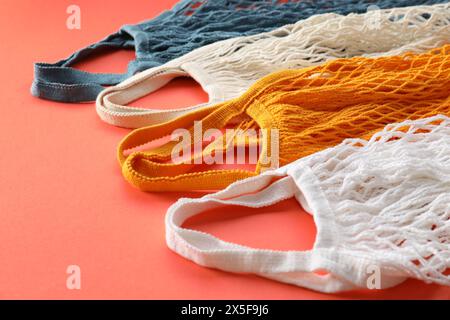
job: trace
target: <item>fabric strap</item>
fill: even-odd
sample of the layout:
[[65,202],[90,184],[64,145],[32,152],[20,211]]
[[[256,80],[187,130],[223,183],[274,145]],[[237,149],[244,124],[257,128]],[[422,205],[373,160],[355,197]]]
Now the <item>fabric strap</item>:
[[[92,73],[75,69],[71,66],[95,54],[97,54],[109,49],[122,49],[134,47],[134,41],[119,31],[98,42],[76,52],[69,57],[54,64],[42,63],[36,63],[34,67],[34,80],[31,89],[31,93],[35,96],[46,99],[64,102],[86,102],[95,101],[99,93],[109,85],[113,85],[130,77],[138,71],[138,64],[136,60],[131,62],[128,67],[128,71],[122,74],[102,73]],[[152,66],[144,66],[142,61],[139,61],[139,69]]]
[[317,249],[305,251],[279,251],[250,248],[221,240],[207,233],[186,229],[181,226],[189,218],[204,211],[226,205],[239,206],[254,208],[266,207],[294,196],[298,191],[291,177],[287,176],[271,183],[276,176],[262,175],[243,181],[238,182],[219,193],[199,199],[182,199],[169,209],[166,218],[166,242],[171,249],[184,257],[193,261],[200,265],[238,273],[253,273],[268,278],[291,284],[325,292],[332,292],[355,289],[352,283],[344,279],[339,278],[332,274],[320,275],[313,272],[326,266],[333,268],[333,255],[328,249]]
[[[367,266],[374,263],[370,258],[347,252],[338,246],[339,230],[334,224],[333,212],[328,205],[328,201],[317,187],[315,177],[311,170],[301,165],[293,164],[274,171],[267,172],[254,177],[236,182],[222,191],[196,199],[181,199],[170,208],[166,216],[166,240],[169,248],[184,257],[200,265],[236,273],[253,273],[263,277],[298,286],[329,293],[367,287]],[[313,214],[317,229],[317,236],[313,249],[305,251],[281,251],[252,248],[224,241],[206,233],[181,227],[186,220],[205,211],[227,205],[260,208],[270,206],[292,197],[296,198],[309,213]],[[383,288],[394,286],[404,281],[406,277],[385,271],[382,275],[381,284]],[[324,271],[329,273],[321,274],[316,271]]]
[[[224,128],[232,119],[241,114],[239,107],[234,105],[232,101],[227,103],[229,107],[218,109],[211,107],[196,110],[166,123],[154,126],[141,128],[133,131],[123,139],[118,148],[118,159],[121,165],[124,177],[135,186],[144,191],[158,192],[167,191],[217,190],[224,188],[234,181],[254,176],[256,172],[244,170],[222,170],[192,171],[196,166],[193,161],[196,156],[203,156],[209,149],[204,148],[201,155],[191,155],[191,163],[168,163],[171,159],[173,148],[177,143],[171,142],[144,152],[134,152],[129,156],[125,156],[125,151],[132,149],[171,135],[178,128],[191,128],[196,120],[202,120],[203,131],[214,128]],[[191,130],[192,136],[195,134]]]
[[127,104],[158,90],[175,78],[189,76],[187,72],[181,68],[167,67],[156,67],[142,72],[134,77],[127,80],[116,86],[108,88],[98,95],[96,104],[97,112],[102,120],[106,122],[120,127],[131,128],[136,128],[155,125],[167,122],[184,115],[191,111],[203,108],[210,105],[210,102],[194,106],[181,109],[177,109],[139,108],[127,106]]

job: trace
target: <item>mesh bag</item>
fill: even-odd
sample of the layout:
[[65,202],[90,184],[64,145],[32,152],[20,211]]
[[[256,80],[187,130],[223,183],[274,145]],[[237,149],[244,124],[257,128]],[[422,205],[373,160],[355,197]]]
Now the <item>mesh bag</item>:
[[[363,14],[351,14],[346,16],[335,14],[316,15],[291,25],[284,26],[271,32],[226,40],[202,47],[159,67],[149,69],[132,77],[121,84],[105,89],[97,98],[97,111],[102,120],[114,125],[130,128],[135,128],[163,123],[180,116],[188,112],[235,98],[242,94],[259,79],[273,72],[288,69],[297,69],[317,65],[336,58],[350,58],[356,56],[398,55],[408,51],[420,53],[450,43],[450,3],[431,6],[420,6],[369,11]],[[196,80],[209,95],[208,103],[182,109],[169,110],[158,108],[137,108],[129,106],[131,102],[159,89],[174,78],[182,76],[190,76]]]
[[[170,163],[175,142],[171,142],[150,150],[133,152],[128,156],[125,151],[171,134],[177,128],[187,128],[194,137],[193,121],[201,119],[203,132],[211,128],[223,128],[239,119],[234,128],[248,128],[263,129],[269,132],[277,130],[279,146],[279,165],[284,165],[313,153],[338,144],[347,138],[368,138],[387,124],[405,120],[425,118],[438,114],[450,115],[450,44],[423,54],[409,53],[394,57],[338,59],[319,66],[304,69],[283,71],[269,75],[259,81],[240,97],[212,108],[199,110],[162,125],[138,129],[130,133],[119,145],[118,155],[125,178],[136,187],[148,191],[202,190],[221,189],[234,181],[258,174],[274,164],[259,162],[255,171],[237,170],[215,170],[201,171],[193,163]],[[264,139],[260,159],[265,159],[278,150],[269,150],[273,143],[268,139]]]
[[[382,9],[422,4],[433,4],[447,2],[443,0],[318,0],[311,1],[245,0],[182,0],[171,9],[150,20],[133,25],[125,25],[118,31],[98,42],[76,52],[68,58],[52,64],[42,63],[35,64],[35,77],[32,87],[32,94],[41,98],[67,102],[93,101],[105,85],[115,84],[140,71],[163,64],[197,48],[214,42],[239,36],[250,35],[272,30],[279,27],[319,13],[334,12],[345,14],[353,12],[365,12],[372,4]],[[135,48],[137,58],[129,64],[127,74],[106,74],[90,73],[74,69],[71,66],[91,55],[110,48],[114,49]]]
[[[324,292],[333,292],[365,288],[380,289],[394,286],[409,278],[450,286],[450,276],[447,271],[450,266],[450,118],[440,115],[434,117],[388,125],[369,140],[357,139],[348,139],[338,146],[324,150],[273,171],[268,171],[258,176],[236,182],[223,191],[196,199],[181,199],[170,208],[166,217],[166,237],[169,247],[180,255],[201,265],[232,272],[251,273],[275,280]],[[316,240],[312,249],[307,251],[280,251],[255,249],[221,240],[209,234],[184,228],[182,224],[189,218],[207,210],[223,206],[262,208],[292,197],[296,198],[305,210],[313,215],[317,228]]]

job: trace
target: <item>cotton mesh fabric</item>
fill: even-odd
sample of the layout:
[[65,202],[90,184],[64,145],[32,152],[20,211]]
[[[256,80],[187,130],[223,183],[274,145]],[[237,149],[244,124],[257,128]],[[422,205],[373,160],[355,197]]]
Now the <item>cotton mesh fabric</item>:
[[[245,37],[235,38],[215,43],[195,50],[160,67],[152,68],[130,78],[116,86],[110,87],[99,94],[97,101],[97,112],[103,121],[114,125],[129,128],[136,128],[163,123],[193,110],[209,106],[235,98],[242,94],[259,79],[273,72],[285,69],[296,69],[316,65],[333,59],[360,56],[398,55],[407,51],[424,52],[450,42],[450,3],[431,6],[420,6],[370,11],[364,14],[351,14],[346,16],[335,14],[316,15],[291,25],[284,26],[271,32]],[[156,90],[176,77],[191,75],[209,95],[208,103],[182,109],[169,110],[165,109],[135,108],[127,104]]]
[[[256,175],[269,168],[273,164],[259,161],[255,171],[237,170],[214,170],[200,171],[199,166],[189,163],[171,163],[172,150],[177,143],[171,142],[150,150],[133,152],[129,155],[123,152],[171,134],[177,128],[187,128],[194,137],[192,126],[194,120],[202,120],[203,132],[211,128],[219,129],[224,128],[237,118],[241,121],[233,128],[245,128],[264,129],[268,132],[277,128],[279,136],[279,165],[283,166],[296,160],[340,143],[345,139],[355,137],[369,137],[388,124],[410,119],[420,119],[439,114],[450,115],[450,44],[422,54],[409,53],[399,56],[372,58],[357,57],[350,59],[338,59],[319,66],[296,70],[286,70],[269,75],[259,81],[240,97],[215,107],[211,110],[205,109],[195,111],[165,124],[138,129],[130,133],[119,145],[118,154],[124,176],[133,186],[145,191],[167,191],[212,190],[222,189],[234,181]],[[271,143],[267,142],[262,149],[261,160],[274,150],[268,150]]]
[[[166,218],[166,237],[168,246],[180,255],[201,265],[232,272],[251,273],[275,280],[324,292],[335,292],[367,288],[376,269],[380,272],[380,289],[394,286],[409,278],[450,286],[450,275],[446,272],[450,267],[450,118],[440,115],[434,117],[388,125],[369,140],[359,139],[347,139],[341,144],[304,158],[274,171],[268,171],[259,176],[236,182],[223,191],[196,199],[183,198],[169,208]],[[183,223],[189,218],[205,211],[223,206],[262,208],[292,197],[296,198],[305,210],[313,215],[317,228],[316,242],[310,251],[280,251],[256,249],[224,241],[206,233],[184,228]],[[318,275],[317,271],[327,271],[327,275]]]
[[[434,4],[447,1],[437,0],[345,0],[289,1],[207,0],[187,0],[180,2],[171,9],[153,19],[134,25],[125,25],[117,32],[96,43],[76,52],[68,58],[53,64],[39,63],[35,65],[35,77],[31,90],[32,94],[41,98],[66,102],[94,101],[103,86],[116,84],[137,72],[163,64],[202,46],[218,41],[235,37],[255,34],[268,31],[316,14],[331,12],[346,14],[353,12],[365,12],[371,4],[383,9],[419,4]],[[73,64],[92,54],[109,48],[134,48],[136,52],[136,59],[130,63],[127,74],[94,74],[70,68]]]

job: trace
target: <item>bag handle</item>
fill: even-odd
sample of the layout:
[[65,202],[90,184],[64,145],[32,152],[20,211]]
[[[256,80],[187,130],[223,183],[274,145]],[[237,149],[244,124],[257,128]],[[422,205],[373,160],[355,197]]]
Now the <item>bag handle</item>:
[[[173,147],[177,144],[172,142],[149,151],[135,152],[126,158],[123,151],[132,149],[170,135],[178,128],[191,128],[190,133],[192,138],[194,121],[201,120],[203,130],[214,129],[222,129],[231,124],[235,124],[236,119],[243,121],[244,117],[249,117],[248,108],[259,95],[263,94],[271,82],[269,78],[266,85],[260,88],[256,85],[238,98],[215,105],[193,110],[179,117],[162,124],[136,129],[123,139],[118,148],[118,158],[121,165],[123,174],[127,181],[141,190],[155,192],[172,191],[214,190],[226,188],[232,182],[256,175],[271,166],[261,159],[268,159],[269,148],[272,144],[272,134],[277,132],[276,128],[265,128],[266,138],[262,143],[261,155],[255,171],[239,170],[213,170],[188,172],[194,169],[195,164],[177,164],[167,163],[171,158]],[[276,74],[268,77],[277,78]],[[258,124],[262,129],[263,125]]]
[[[281,251],[256,249],[224,241],[206,233],[183,228],[183,224],[187,219],[204,211],[226,205],[239,206],[254,208],[266,207],[290,198],[294,196],[299,192],[292,177],[272,171],[258,176],[234,183],[221,192],[198,199],[181,199],[169,208],[165,221],[166,225],[166,241],[170,249],[184,257],[200,265],[236,273],[252,273],[282,282],[296,285],[323,292],[334,292],[355,289],[355,285],[348,280],[336,276],[330,271],[338,268],[333,251],[326,249],[316,249],[305,251]],[[330,270],[328,275],[320,275],[313,272],[320,269]]]
[[[92,73],[79,70],[69,67],[72,65],[93,54],[109,48],[135,48],[133,30],[140,30],[140,25],[125,25],[117,32],[108,36],[102,40],[76,52],[69,57],[54,64],[44,63],[35,63],[34,68],[34,80],[31,87],[31,94],[40,98],[56,101],[73,103],[78,102],[88,102],[95,101],[99,93],[103,91],[106,86],[117,84],[132,76],[142,70],[149,69],[161,64],[157,61],[141,57],[129,63],[127,72],[121,74],[111,73]],[[184,11],[192,5],[191,0],[182,0],[173,6],[171,10],[164,11],[156,19],[166,18],[169,19]]]
[[127,72],[122,74],[104,73],[92,73],[75,69],[69,66],[105,49],[112,48],[120,48],[133,47],[132,41],[125,39],[123,33],[117,32],[98,42],[76,52],[68,58],[53,64],[45,63],[36,63],[34,66],[34,80],[31,89],[32,94],[40,98],[63,102],[85,102],[94,101],[99,93],[104,89],[106,85],[114,85],[124,80],[135,73],[138,67],[135,61],[130,63]]
[[130,102],[134,101],[160,89],[172,80],[178,77],[188,76],[189,74],[180,67],[175,67],[161,66],[146,70],[136,75],[115,86],[105,89],[97,96],[96,106],[97,112],[101,119],[106,122],[113,125],[126,128],[140,128],[146,126],[151,126],[161,124],[175,119],[195,110],[201,109],[211,105],[211,102],[180,109],[170,109],[168,110],[141,108],[127,106]]
[[[133,131],[123,139],[118,148],[118,157],[125,179],[140,190],[153,192],[172,191],[213,190],[222,189],[235,181],[247,178],[256,175],[256,172],[244,170],[213,170],[188,172],[195,168],[194,160],[197,155],[191,155],[191,163],[167,163],[171,158],[172,152],[175,142],[170,142],[149,151],[132,153],[129,157],[125,155],[123,151],[132,149],[170,135],[175,130],[181,128],[192,128],[194,121],[201,119],[204,131],[211,128],[222,128],[234,118],[242,113],[238,105],[232,100],[223,108],[219,105],[194,111],[176,119],[160,125],[142,128]],[[205,154],[208,149],[204,149],[201,155]]]

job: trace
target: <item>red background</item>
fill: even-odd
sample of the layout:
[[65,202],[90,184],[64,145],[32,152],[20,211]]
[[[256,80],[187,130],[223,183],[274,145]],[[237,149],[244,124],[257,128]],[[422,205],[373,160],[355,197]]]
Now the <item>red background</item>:
[[[171,193],[157,194],[144,193],[134,189],[123,180],[115,156],[116,144],[129,131],[105,124],[96,115],[93,104],[65,104],[41,100],[30,96],[29,89],[32,79],[32,63],[38,61],[52,62],[67,56],[76,50],[100,39],[127,23],[134,23],[153,17],[176,1],[134,0],[130,1],[108,0],[45,1],[27,0],[0,0],[1,65],[0,170],[0,298],[27,298],[88,299],[96,298],[153,299],[265,299],[420,298],[450,298],[450,289],[410,280],[397,287],[383,291],[363,291],[334,295],[326,295],[252,276],[231,274],[200,267],[178,256],[166,247],[164,237],[164,216],[167,208],[181,196],[196,196],[200,194]],[[189,223],[191,227],[213,233],[227,240],[262,248],[305,250],[312,246],[315,234],[312,218],[302,211],[293,199],[260,211],[226,209],[198,217]],[[206,94],[191,80],[178,80],[142,101],[145,105],[170,107],[188,105],[208,100]],[[92,59],[79,67],[86,70],[101,72],[123,72],[134,52],[120,51]],[[81,267],[81,290],[67,290],[66,285],[66,269],[71,263]],[[71,3],[81,6],[81,30],[66,29],[67,8]]]

